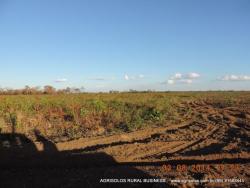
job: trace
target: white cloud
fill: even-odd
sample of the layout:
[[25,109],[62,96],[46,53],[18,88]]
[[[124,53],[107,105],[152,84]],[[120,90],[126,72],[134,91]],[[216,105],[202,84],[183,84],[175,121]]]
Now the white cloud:
[[181,79],[183,75],[180,73],[176,73],[175,75],[170,78],[173,80],[177,80]]
[[250,76],[244,75],[226,75],[220,78],[219,79],[219,80],[226,81],[250,81]]
[[182,83],[187,84],[192,84],[194,80],[200,78],[200,74],[193,72],[185,74],[179,73],[174,73],[176,74],[171,77],[169,78],[171,79],[167,80],[167,84],[173,85],[174,84]]
[[130,79],[128,75],[126,73],[124,77],[126,79],[124,80],[129,80]]
[[174,80],[168,80],[167,83],[171,85],[175,83]]
[[175,75],[171,77],[172,80],[176,80],[187,79],[196,79],[200,77],[200,74],[193,72],[185,74],[180,73],[176,73]]
[[145,78],[145,75],[141,74],[134,76],[135,75],[130,76],[126,74],[124,76],[125,81],[126,80],[136,80]]
[[60,83],[69,81],[65,78],[58,78],[60,79],[56,79],[55,82]]
[[200,77],[200,74],[193,72],[192,73],[188,73],[186,76],[186,78],[191,79],[196,79]]
[[189,79],[184,79],[180,80],[180,83],[188,84],[192,84],[193,82],[193,80]]

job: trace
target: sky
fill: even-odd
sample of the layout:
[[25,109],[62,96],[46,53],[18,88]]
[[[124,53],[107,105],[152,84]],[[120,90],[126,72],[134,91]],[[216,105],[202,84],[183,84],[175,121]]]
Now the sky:
[[0,87],[21,88],[26,85],[33,86],[51,85],[57,88],[72,87],[84,87],[86,91],[101,91],[118,90],[123,91],[131,89],[140,90],[178,91],[195,90],[250,90],[250,0],[244,0],[21,0],[0,0]]

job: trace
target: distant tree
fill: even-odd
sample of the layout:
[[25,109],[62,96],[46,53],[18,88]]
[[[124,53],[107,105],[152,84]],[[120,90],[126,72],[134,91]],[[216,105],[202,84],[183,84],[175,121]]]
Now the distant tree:
[[79,88],[75,87],[69,88],[71,87],[66,87],[68,88],[58,90],[52,86],[48,85],[44,86],[42,90],[41,87],[37,86],[38,87],[31,87],[27,85],[25,87],[21,89],[3,88],[0,87],[0,94],[3,95],[7,94],[10,95],[17,95],[21,94],[26,95],[45,94],[60,94],[77,93],[81,93],[84,91],[84,87]]
[[81,93],[81,89],[79,88],[73,88],[73,93]]
[[74,87],[70,88],[67,88],[67,91],[69,91],[69,93],[81,93],[81,89],[79,88]]
[[[19,92],[23,94],[26,95],[31,94],[31,89],[27,84],[24,89]],[[17,92],[19,93],[18,90]]]
[[58,90],[57,93],[63,94],[76,93],[81,93],[82,92],[82,88],[78,88],[74,87],[70,88],[71,87],[66,87],[68,88]]
[[71,93],[71,89],[72,88],[68,87],[65,89],[65,93]]
[[120,92],[115,90],[111,90],[108,92],[112,94],[113,93],[118,93]]
[[138,91],[133,89],[129,89],[129,92],[132,93],[137,93]]
[[44,94],[55,94],[56,92],[56,90],[53,86],[47,85],[45,86],[44,87],[44,92],[43,90]]
[[68,88],[58,90],[57,93],[60,94],[67,94],[71,93],[71,88],[70,87],[66,87]]

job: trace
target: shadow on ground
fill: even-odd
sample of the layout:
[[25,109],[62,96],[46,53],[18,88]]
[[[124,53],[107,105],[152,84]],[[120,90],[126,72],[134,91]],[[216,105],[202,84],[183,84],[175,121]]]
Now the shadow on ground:
[[[0,134],[0,187],[16,187],[20,188],[39,187],[114,187],[151,187],[156,185],[151,184],[131,183],[100,183],[100,179],[150,179],[154,178],[153,177],[144,172],[137,169],[129,165],[120,165],[110,156],[104,153],[84,153],[79,150],[75,150],[59,152],[54,144],[41,135],[38,131],[34,131],[36,138],[43,146],[43,151],[38,151],[35,144],[23,134],[9,133],[11,134]],[[165,184],[161,184],[160,187],[165,187]]]
[[[57,187],[61,188],[82,187],[86,188],[97,187],[155,187],[172,187],[167,183],[115,183],[100,183],[100,179],[149,179],[158,178],[150,175],[146,172],[147,167],[160,167],[165,164],[170,164],[173,166],[180,164],[192,165],[193,164],[220,164],[224,163],[229,164],[248,164],[250,160],[249,158],[228,158],[209,160],[195,160],[191,159],[181,160],[172,160],[153,162],[129,162],[119,163],[112,157],[104,153],[99,153],[92,151],[78,150],[62,151],[58,151],[54,143],[48,140],[37,131],[35,131],[34,134],[38,142],[42,143],[43,148],[42,150],[38,150],[35,144],[23,134],[9,133],[11,134],[0,134],[0,187],[10,187],[27,188],[34,187],[38,188],[43,187]],[[202,152],[208,153],[213,149],[208,149]],[[143,171],[138,169],[138,167],[143,167]],[[195,174],[199,176],[194,178],[200,178],[201,174]]]

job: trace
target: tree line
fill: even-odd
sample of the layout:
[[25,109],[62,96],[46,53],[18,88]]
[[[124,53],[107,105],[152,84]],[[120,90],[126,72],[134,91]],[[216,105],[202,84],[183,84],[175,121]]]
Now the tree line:
[[[28,85],[21,89],[3,88],[0,87],[0,95],[40,95],[45,94],[43,95],[49,94],[47,95],[56,94],[62,94],[81,93],[87,93],[84,87],[79,88],[73,87],[67,87],[63,89],[57,89],[50,85],[47,85],[43,87],[38,87],[40,86],[34,87],[30,87]],[[147,93],[156,92],[153,90],[138,91],[133,89],[130,89],[126,91],[111,90],[107,92],[96,92],[99,93],[108,93],[112,94],[121,93]]]
[[76,93],[82,93],[84,90],[84,88],[73,88],[69,87],[62,89],[57,89],[52,86],[48,85],[47,85],[42,88],[40,87],[35,87],[25,86],[24,88],[20,89],[4,88],[0,88],[0,95],[22,95],[20,94],[27,95],[44,94],[59,94]]

